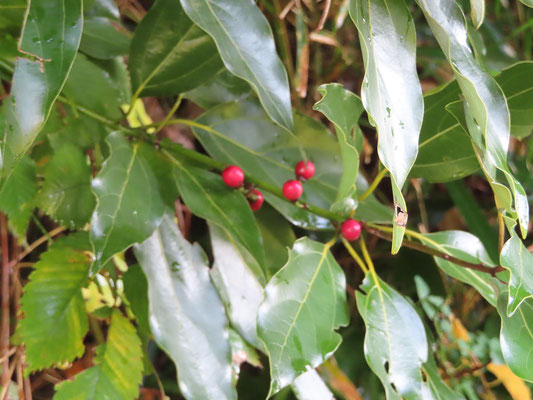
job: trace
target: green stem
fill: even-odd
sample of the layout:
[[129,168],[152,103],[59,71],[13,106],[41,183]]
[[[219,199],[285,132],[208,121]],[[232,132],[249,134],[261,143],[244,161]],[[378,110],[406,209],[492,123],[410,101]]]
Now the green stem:
[[168,122],[172,117],[179,107],[181,103],[183,98],[183,94],[180,94],[177,99],[174,105],[168,113],[164,119],[158,126],[156,133],[160,131],[163,127],[167,125]]
[[358,201],[362,201],[363,200],[372,194],[377,187],[381,181],[386,175],[388,172],[388,170],[384,168],[378,174],[374,180],[368,188],[358,199]]

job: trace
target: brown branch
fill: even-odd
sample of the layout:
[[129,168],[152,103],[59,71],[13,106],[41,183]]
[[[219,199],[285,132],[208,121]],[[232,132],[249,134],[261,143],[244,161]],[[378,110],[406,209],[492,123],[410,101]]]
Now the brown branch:
[[314,31],[315,32],[321,31],[323,27],[328,16],[331,4],[331,0],[325,0],[325,4],[324,7],[323,12],[320,19],[318,24]]
[[[467,262],[450,255],[446,254],[417,242],[410,241],[404,238],[403,243],[404,246],[424,253],[444,259],[462,267],[490,274],[491,276],[496,277],[496,274],[505,270],[502,266],[491,267],[481,264],[476,264]],[[392,237],[390,234],[368,226],[365,224],[361,224],[364,230],[373,235],[379,237],[388,241],[392,241]]]

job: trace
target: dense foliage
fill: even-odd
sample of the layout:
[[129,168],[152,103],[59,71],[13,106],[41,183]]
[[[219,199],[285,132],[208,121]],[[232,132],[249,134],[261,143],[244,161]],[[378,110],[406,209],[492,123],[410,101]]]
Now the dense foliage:
[[461,1],[449,0],[154,0],[3,0],[0,4],[0,247],[2,258],[0,349],[1,399],[264,399],[500,399],[529,400],[533,386],[533,262],[530,215],[533,187],[533,19],[532,0]]

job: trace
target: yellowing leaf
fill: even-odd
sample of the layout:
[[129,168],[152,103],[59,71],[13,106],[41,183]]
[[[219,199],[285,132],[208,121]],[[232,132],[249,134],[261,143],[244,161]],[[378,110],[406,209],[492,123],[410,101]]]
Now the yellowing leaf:
[[452,331],[456,339],[460,339],[469,342],[470,338],[467,330],[462,323],[461,320],[452,315],[450,319],[451,321],[452,327]]

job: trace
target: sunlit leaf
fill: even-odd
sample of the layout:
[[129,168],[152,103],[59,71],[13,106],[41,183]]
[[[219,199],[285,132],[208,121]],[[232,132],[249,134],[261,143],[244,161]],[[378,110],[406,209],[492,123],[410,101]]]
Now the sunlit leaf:
[[315,368],[330,356],[341,343],[341,337],[335,330],[348,324],[349,320],[346,298],[344,273],[329,251],[330,246],[303,237],[295,242],[285,266],[271,279],[265,290],[265,298],[259,309],[258,324],[258,336],[264,344],[270,359],[271,385],[270,393],[273,394],[293,382],[295,378],[311,368]]
[[166,215],[160,226],[149,239],[135,247],[135,253],[147,277],[149,290],[150,323],[154,337],[158,344],[170,357],[177,367],[180,390],[186,399],[236,399],[237,395],[232,383],[231,353],[228,338],[228,323],[222,302],[209,278],[209,269],[206,255],[198,244],[192,245],[183,238],[172,218]]
[[416,69],[416,36],[414,23],[408,9],[403,0],[381,0],[370,2],[359,0],[350,0],[350,15],[358,30],[365,67],[365,75],[361,92],[363,104],[378,132],[378,152],[380,160],[390,172],[394,199],[395,217],[392,247],[392,254],[397,253],[402,243],[407,216],[406,204],[402,194],[402,188],[415,161],[418,149],[418,140],[422,123],[424,107],[421,88]]
[[216,44],[221,57],[226,67],[235,75],[249,82],[260,99],[261,103],[272,120],[292,132],[294,127],[290,98],[290,90],[285,69],[276,52],[272,31],[267,20],[255,3],[249,1],[236,3],[232,0],[179,0],[189,17],[212,37]]
[[56,386],[55,400],[92,400],[109,399],[132,400],[138,397],[139,388],[142,378],[142,358],[141,343],[131,322],[121,314],[121,310],[114,310],[112,315],[106,343],[96,348],[95,366],[91,367],[76,375],[73,381],[64,381]]

